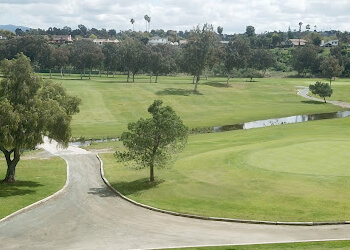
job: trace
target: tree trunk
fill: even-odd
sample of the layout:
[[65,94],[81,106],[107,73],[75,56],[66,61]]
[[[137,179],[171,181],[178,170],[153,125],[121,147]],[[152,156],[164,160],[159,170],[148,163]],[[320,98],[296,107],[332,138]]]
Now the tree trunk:
[[52,77],[52,69],[50,69],[50,80]]
[[82,77],[80,77],[82,81],[83,77],[83,73],[82,70],[80,76]]
[[157,72],[156,77],[155,83],[159,82],[158,81],[158,74]]
[[60,74],[62,80],[63,77],[63,67],[61,67]]
[[195,88],[194,86],[194,91],[197,92],[197,88],[200,78],[199,74],[196,79]]
[[129,69],[127,72],[127,83],[129,83],[130,73]]
[[326,104],[326,98],[324,96],[324,101]]
[[91,80],[91,73],[92,69],[90,69],[89,72],[89,80]]
[[230,84],[230,74],[228,74],[227,81],[227,86],[231,85]]
[[[10,151],[7,151],[5,148],[1,147],[0,149],[4,154],[6,159],[7,165],[7,172],[4,180],[2,181],[5,182],[10,183],[14,183],[15,181],[15,173],[16,167],[20,159],[20,152],[18,148],[15,148]],[[13,154],[13,159],[11,159],[11,155]]]
[[155,178],[154,177],[154,166],[155,165],[151,164],[150,169],[150,182],[154,182]]
[[135,73],[133,71],[132,75],[133,77],[133,84],[135,81]]
[[151,72],[150,75],[150,83],[152,83],[153,72]]

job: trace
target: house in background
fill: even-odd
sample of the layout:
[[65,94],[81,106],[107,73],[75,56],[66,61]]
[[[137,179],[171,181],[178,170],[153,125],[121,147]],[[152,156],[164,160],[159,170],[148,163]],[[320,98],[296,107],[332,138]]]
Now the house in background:
[[52,38],[52,43],[57,44],[62,44],[69,43],[73,42],[73,40],[71,35],[54,35]]
[[169,42],[167,36],[166,38],[162,38],[158,36],[154,36],[156,37],[152,37],[148,42],[148,44],[152,45],[163,44],[168,44]]
[[326,42],[325,43],[323,39],[321,42],[321,45],[319,46],[324,47],[334,47],[339,45],[339,40],[333,40]]
[[286,41],[284,46],[288,47],[292,47],[305,46],[307,43],[307,41],[303,39],[288,39],[290,40]]
[[119,40],[115,39],[116,40],[104,39],[93,39],[93,43],[97,45],[100,45],[101,46],[106,43],[111,43],[118,44],[119,42]]

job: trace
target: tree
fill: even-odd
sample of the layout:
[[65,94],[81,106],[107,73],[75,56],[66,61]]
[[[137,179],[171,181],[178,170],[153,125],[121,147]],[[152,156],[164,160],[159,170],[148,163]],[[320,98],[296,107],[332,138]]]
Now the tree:
[[173,155],[180,152],[184,147],[187,141],[188,133],[188,129],[170,106],[162,106],[163,102],[160,100],[155,100],[152,105],[149,106],[148,111],[152,116],[152,118],[145,119],[141,118],[136,122],[128,123],[128,132],[124,132],[121,137],[121,140],[127,151],[116,151],[115,155],[120,161],[136,163],[141,168],[150,168],[150,182],[154,182],[154,167],[163,168],[172,159]]
[[95,45],[92,41],[88,40],[78,40],[73,43],[73,46],[71,54],[71,61],[74,67],[79,70],[81,71],[81,80],[83,71],[87,68],[89,69],[89,79],[91,79],[91,73],[93,68],[96,67],[100,66],[104,58],[101,47]]
[[302,73],[306,75],[307,73],[311,72],[311,70],[312,66],[316,59],[317,55],[317,47],[313,46],[314,45],[308,45],[310,46],[305,46],[301,48],[295,49],[292,56],[292,64],[293,68],[297,71],[299,75]]
[[29,59],[22,53],[17,55],[15,59],[2,61],[1,68],[3,75],[3,79],[0,84],[0,149],[3,153],[6,159],[7,165],[7,171],[4,182],[15,182],[15,171],[21,155],[25,149],[32,149],[37,145],[42,143],[42,136],[46,135],[66,147],[71,135],[70,124],[73,114],[79,112],[79,108],[80,98],[69,96],[61,85],[45,82],[39,77],[35,75],[31,67]]
[[276,64],[276,60],[274,56],[269,50],[263,49],[254,49],[256,50],[252,50],[248,64],[251,68],[259,70],[263,71],[262,72],[264,76],[265,74],[267,69],[274,66]]
[[[145,15],[144,18],[146,22],[146,32],[150,31],[149,30],[150,23],[151,19],[152,18],[147,15]],[[148,27],[147,25],[148,23]]]
[[150,73],[150,83],[152,82],[152,78],[154,73],[156,76],[155,83],[157,83],[159,74],[167,74],[175,70],[176,65],[174,57],[175,57],[174,46],[168,45],[167,45],[160,44],[149,47],[148,46],[147,57],[147,69]]
[[332,95],[333,91],[331,87],[328,83],[324,83],[317,81],[316,84],[312,85],[309,85],[309,88],[312,93],[316,95],[319,95],[322,99],[323,97],[325,104],[326,102],[326,97],[330,97]]
[[206,67],[210,64],[212,58],[215,52],[215,45],[214,47],[215,39],[213,25],[205,24],[201,30],[197,25],[196,29],[191,31],[189,40],[186,46],[182,52],[181,63],[182,68],[185,72],[190,74],[196,78],[195,86],[193,91],[197,91],[198,84],[202,73]]
[[128,71],[127,80],[127,82],[129,82],[130,72],[132,72],[133,82],[135,81],[135,76],[145,65],[146,56],[145,55],[145,45],[139,40],[128,37],[120,43],[119,48],[122,66]]
[[219,26],[217,28],[217,32],[220,36],[221,38],[223,31],[223,27]]
[[250,48],[248,43],[246,40],[238,38],[233,41],[230,41],[225,50],[224,57],[224,62],[225,68],[227,75],[227,86],[228,84],[229,86],[232,69],[235,68],[238,70],[245,67],[247,64],[250,52]]
[[341,75],[344,69],[339,63],[339,60],[337,59],[333,56],[328,56],[326,59],[325,58],[321,64],[320,68],[322,71],[323,76],[324,76],[329,79],[330,83],[330,88],[331,86],[332,78]]
[[246,29],[246,33],[248,37],[251,37],[255,35],[255,28],[252,26],[247,26]]
[[104,55],[104,66],[107,71],[107,78],[112,70],[114,73],[118,68],[120,65],[120,59],[118,47],[116,44],[112,43],[105,43],[104,45],[103,43],[102,51]]
[[132,17],[130,21],[133,27],[133,33],[134,31],[134,25],[135,21]]

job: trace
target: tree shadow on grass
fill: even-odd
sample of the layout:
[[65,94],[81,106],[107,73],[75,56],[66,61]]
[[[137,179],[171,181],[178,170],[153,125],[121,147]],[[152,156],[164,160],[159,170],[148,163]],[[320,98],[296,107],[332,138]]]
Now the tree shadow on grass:
[[303,103],[308,104],[324,104],[324,102],[322,101],[309,100],[300,101]]
[[230,88],[231,86],[232,85],[227,85],[227,83],[220,82],[214,81],[210,82],[206,82],[202,84],[205,85],[206,85],[219,88]]
[[28,194],[31,194],[36,192],[35,188],[39,187],[44,185],[37,183],[39,182],[27,181],[17,181],[14,183],[10,183],[0,182],[0,197],[20,196]]
[[159,91],[156,92],[156,95],[161,95],[159,96],[168,95],[175,95],[184,96],[188,96],[192,94],[199,95],[203,95],[200,92],[196,91],[183,89],[175,88],[166,88],[166,89]]
[[159,185],[165,181],[163,180],[155,180],[154,182],[150,182],[148,178],[144,178],[130,182],[121,182],[111,183],[114,188],[115,188],[124,195],[125,195],[135,194],[141,191],[149,190],[150,189],[155,188]]

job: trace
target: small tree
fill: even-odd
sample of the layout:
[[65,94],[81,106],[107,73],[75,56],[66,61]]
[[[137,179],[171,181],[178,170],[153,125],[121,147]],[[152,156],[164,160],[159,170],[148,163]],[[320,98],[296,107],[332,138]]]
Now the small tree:
[[326,97],[330,97],[332,95],[333,91],[329,84],[328,83],[324,83],[317,81],[316,84],[312,85],[309,85],[309,88],[312,93],[313,94],[317,95],[324,99],[325,104],[326,102]]
[[124,163],[128,162],[135,163],[140,168],[150,168],[150,182],[154,182],[154,167],[163,167],[167,164],[174,154],[180,152],[184,147],[187,141],[188,129],[170,106],[162,107],[162,100],[155,100],[151,106],[149,106],[148,111],[152,116],[152,118],[145,119],[141,118],[136,122],[128,123],[128,129],[129,131],[122,134],[121,139],[127,151],[123,152],[117,151],[115,153],[116,158]]
[[332,79],[333,77],[340,76],[344,70],[344,66],[343,68],[339,63],[339,60],[337,59],[333,56],[328,56],[321,64],[320,69],[322,70],[322,74],[330,81],[330,86],[331,88]]

